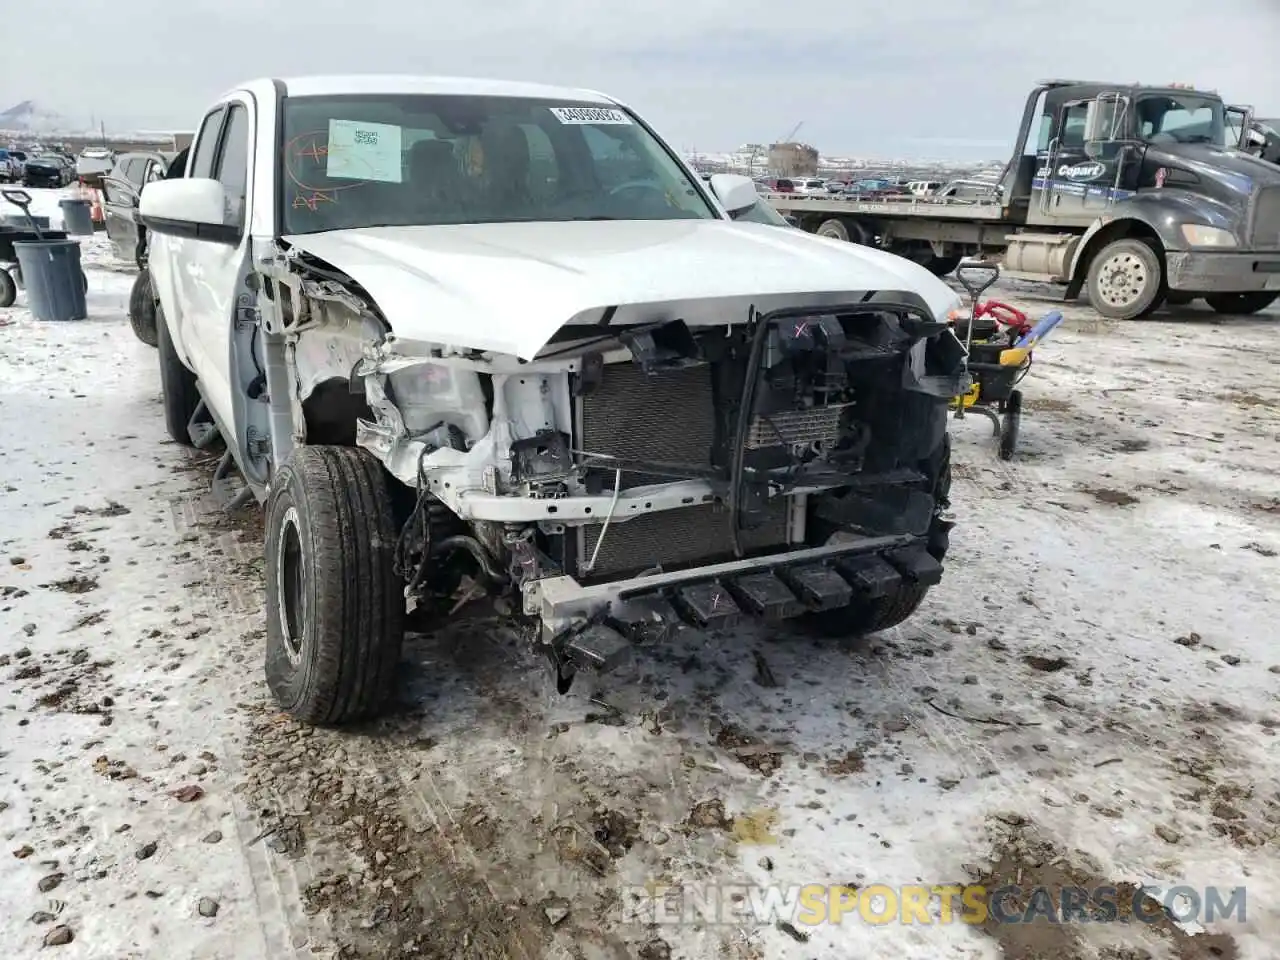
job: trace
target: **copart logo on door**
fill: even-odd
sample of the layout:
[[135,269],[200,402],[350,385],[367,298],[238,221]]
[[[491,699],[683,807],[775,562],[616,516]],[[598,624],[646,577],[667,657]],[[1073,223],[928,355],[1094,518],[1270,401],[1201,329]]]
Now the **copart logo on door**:
[[1063,165],[1058,168],[1057,175],[1065,179],[1077,182],[1084,182],[1096,180],[1106,172],[1106,167],[1100,162],[1083,162],[1073,165]]

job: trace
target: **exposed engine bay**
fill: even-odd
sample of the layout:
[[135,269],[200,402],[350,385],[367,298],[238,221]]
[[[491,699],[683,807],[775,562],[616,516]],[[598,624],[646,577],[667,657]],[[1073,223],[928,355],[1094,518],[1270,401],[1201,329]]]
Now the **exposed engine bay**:
[[[592,630],[643,594],[676,604],[687,620],[711,627],[740,612],[786,617],[851,601],[848,572],[827,577],[825,598],[781,571],[779,563],[835,561],[846,554],[880,562],[879,575],[932,577],[945,551],[946,402],[963,389],[964,351],[948,327],[908,298],[874,297],[850,304],[793,307],[726,317],[723,325],[689,325],[680,319],[619,326],[574,324],[564,326],[533,360],[400,339],[390,332],[371,339],[365,320],[346,317],[354,296],[310,280],[301,323],[282,327],[293,346],[291,378],[300,408],[359,350],[344,381],[351,394],[364,394],[354,441],[377,456],[407,490],[397,559],[411,597],[424,604],[456,588],[459,563],[491,592],[510,593],[527,614],[541,617],[544,639]],[[916,558],[885,570],[883,556],[906,549]],[[759,572],[770,578],[753,592],[741,585]]]

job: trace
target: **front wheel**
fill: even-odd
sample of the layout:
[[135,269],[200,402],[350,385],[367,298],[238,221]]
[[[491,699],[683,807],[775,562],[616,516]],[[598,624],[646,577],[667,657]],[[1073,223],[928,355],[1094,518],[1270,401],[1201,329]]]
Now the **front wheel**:
[[905,582],[885,596],[866,602],[855,601],[848,606],[818,613],[808,614],[805,618],[805,625],[816,634],[826,637],[843,638],[856,638],[888,629],[905,621],[915,612],[924,600],[929,588],[919,584]]
[[390,701],[403,638],[405,610],[402,579],[393,566],[397,534],[386,474],[377,459],[363,449],[337,446],[305,446],[297,448],[273,479],[266,509],[267,644],[265,670],[268,687],[282,708],[303,723],[334,725],[374,716]]
[[1259,291],[1255,292],[1214,294],[1205,297],[1206,302],[1216,313],[1228,315],[1251,315],[1267,308],[1280,297],[1280,292]]
[[17,285],[14,278],[6,268],[0,265],[0,308],[11,307],[16,300],[17,292]]
[[1104,246],[1093,259],[1088,269],[1087,282],[1090,304],[1106,318],[1119,320],[1137,319],[1148,315],[1163,303],[1167,290],[1163,274],[1163,264],[1154,247],[1144,239],[1123,237]]

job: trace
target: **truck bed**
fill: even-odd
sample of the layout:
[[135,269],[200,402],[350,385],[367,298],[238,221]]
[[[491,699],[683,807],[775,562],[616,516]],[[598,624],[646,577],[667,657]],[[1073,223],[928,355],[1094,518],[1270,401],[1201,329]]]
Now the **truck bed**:
[[868,200],[855,197],[816,197],[797,194],[771,193],[764,196],[767,202],[782,214],[797,214],[863,215],[871,217],[895,217],[968,221],[999,221],[1005,218],[1004,208],[996,201],[967,201],[948,198],[936,199],[909,197],[898,199]]

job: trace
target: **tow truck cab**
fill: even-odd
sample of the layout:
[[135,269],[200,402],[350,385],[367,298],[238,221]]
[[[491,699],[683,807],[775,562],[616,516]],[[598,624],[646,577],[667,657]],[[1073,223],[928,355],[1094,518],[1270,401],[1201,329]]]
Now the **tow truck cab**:
[[[1280,169],[1240,149],[1249,127],[1247,108],[1229,108],[1217,94],[1177,85],[1161,87],[1058,80],[1040,81],[1027,98],[1014,153],[1001,181],[1002,202],[1010,220],[1024,227],[1010,236],[1005,261],[1008,275],[1067,282],[1069,298],[1088,283],[1092,302],[1106,315],[1125,318],[1146,315],[1172,294],[1175,300],[1203,296],[1221,312],[1246,313],[1268,306],[1280,293]],[[1226,118],[1231,110],[1246,112],[1246,122],[1232,127]]]

